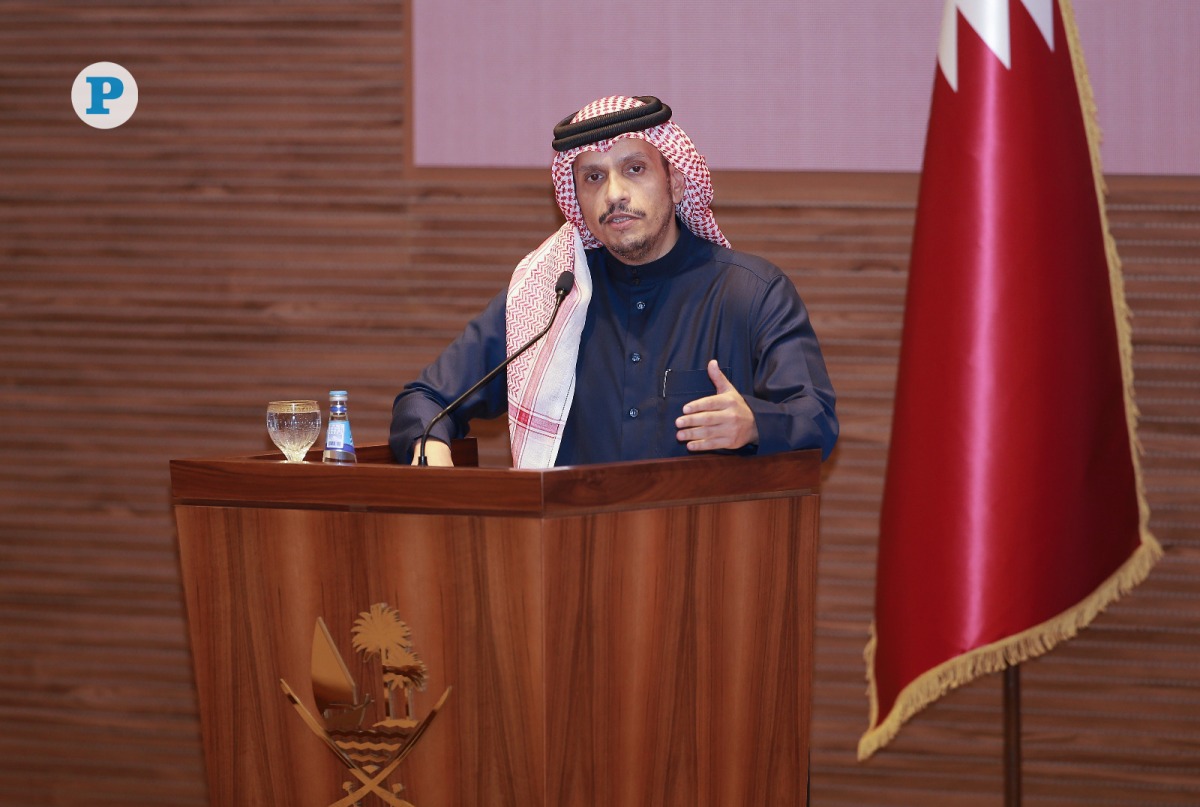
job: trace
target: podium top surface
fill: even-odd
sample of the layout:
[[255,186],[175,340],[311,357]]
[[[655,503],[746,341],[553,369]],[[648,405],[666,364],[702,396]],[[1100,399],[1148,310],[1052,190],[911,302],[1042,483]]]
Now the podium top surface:
[[291,464],[282,461],[278,454],[212,459],[179,459],[170,461],[173,504],[192,505],[524,516],[551,516],[701,503],[817,494],[820,483],[820,457],[817,449],[759,457],[705,456],[532,470],[469,467],[423,468],[395,464],[386,446],[367,446],[358,448],[359,463],[350,466],[330,465],[315,461]]

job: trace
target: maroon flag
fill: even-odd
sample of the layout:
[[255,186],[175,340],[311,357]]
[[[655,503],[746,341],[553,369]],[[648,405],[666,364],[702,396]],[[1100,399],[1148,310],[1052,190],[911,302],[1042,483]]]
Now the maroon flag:
[[881,523],[874,627],[866,653],[871,707],[870,726],[858,745],[864,759],[889,742],[907,719],[953,687],[1044,653],[1088,624],[1103,608],[1144,579],[1162,551],[1150,532],[1137,455],[1130,333],[1119,264],[1107,225],[1091,94],[1068,0],[946,0],[916,221]]

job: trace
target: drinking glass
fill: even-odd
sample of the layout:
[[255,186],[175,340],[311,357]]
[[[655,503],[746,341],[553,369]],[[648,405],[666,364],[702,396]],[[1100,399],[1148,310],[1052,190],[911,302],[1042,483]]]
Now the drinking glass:
[[274,444],[284,453],[287,462],[302,462],[308,451],[319,437],[321,426],[321,415],[318,402],[314,400],[293,400],[291,401],[273,401],[269,403],[267,413],[267,429]]

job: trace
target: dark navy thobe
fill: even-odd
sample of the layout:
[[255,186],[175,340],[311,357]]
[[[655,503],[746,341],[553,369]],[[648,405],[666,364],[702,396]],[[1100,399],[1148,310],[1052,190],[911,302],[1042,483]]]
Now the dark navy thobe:
[[[699,239],[680,223],[680,238],[667,255],[643,266],[625,266],[604,249],[586,251],[594,287],[581,338],[574,397],[556,462],[556,466],[691,455],[676,437],[675,421],[687,402],[716,393],[705,367],[714,358],[755,415],[760,441],[736,453],[766,453],[818,447],[827,458],[838,436],[835,397],[807,311],[791,281],[770,262]],[[439,411],[506,358],[505,292],[501,292],[418,379],[406,386],[394,402],[390,443],[398,461],[411,462],[412,447],[428,423]],[[507,386],[503,373],[433,428],[430,437],[446,441],[467,435],[471,418],[498,416],[507,410]]]

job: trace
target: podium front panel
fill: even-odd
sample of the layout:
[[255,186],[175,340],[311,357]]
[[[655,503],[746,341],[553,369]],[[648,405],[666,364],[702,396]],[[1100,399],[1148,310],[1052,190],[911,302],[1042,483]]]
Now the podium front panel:
[[[807,782],[819,465],[811,453],[773,458],[709,458],[533,472],[492,470],[288,467],[254,458],[173,462],[175,511],[210,793],[213,805],[410,805],[414,807],[652,805],[802,804]],[[397,764],[377,775],[351,769],[329,737],[300,716],[323,723],[312,681],[318,618],[362,698],[363,727],[373,732],[390,694],[393,715],[403,706],[419,722],[450,689],[437,715]],[[378,612],[402,619],[412,650],[423,666],[422,689],[391,690],[403,665],[371,654],[366,622]],[[295,708],[280,686],[283,679],[300,703]]]

